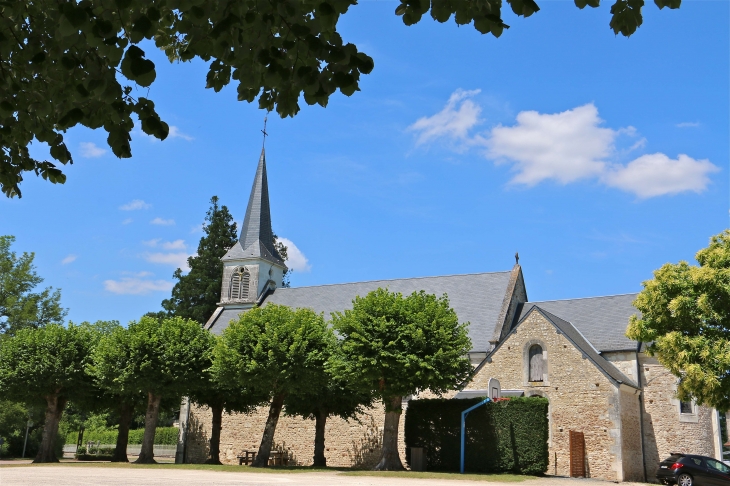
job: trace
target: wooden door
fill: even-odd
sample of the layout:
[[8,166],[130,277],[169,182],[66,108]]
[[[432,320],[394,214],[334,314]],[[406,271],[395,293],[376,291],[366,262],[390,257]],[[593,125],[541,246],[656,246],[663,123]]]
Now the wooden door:
[[570,477],[585,477],[585,441],[583,432],[575,431],[570,430],[569,435],[570,463]]

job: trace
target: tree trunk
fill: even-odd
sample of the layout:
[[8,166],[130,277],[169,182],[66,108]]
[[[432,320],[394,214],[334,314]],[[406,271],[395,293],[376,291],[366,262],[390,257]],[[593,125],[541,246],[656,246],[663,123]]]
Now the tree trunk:
[[153,450],[155,435],[160,403],[162,397],[159,395],[155,395],[151,392],[148,392],[148,404],[145,419],[145,427],[140,455],[134,463],[149,464],[156,463]]
[[315,414],[315,437],[314,448],[313,467],[326,467],[325,446],[325,427],[328,414],[324,410],[320,409]]
[[400,457],[398,447],[398,442],[399,422],[402,411],[402,396],[397,396],[384,399],[386,412],[385,413],[382,454],[380,460],[373,470],[396,471],[404,470]]
[[127,451],[129,432],[129,430],[133,416],[134,406],[128,403],[123,403],[120,407],[120,417],[118,429],[118,434],[114,453],[110,462],[128,462]]
[[205,464],[222,464],[219,457],[220,453],[220,435],[222,427],[222,419],[223,407],[219,406],[211,406],[212,418],[212,425],[210,441],[210,448],[209,457],[205,462]]
[[271,403],[269,413],[258,452],[252,464],[253,467],[267,467],[276,428],[285,397],[284,393],[274,396]]
[[41,445],[36,457],[33,462],[40,463],[59,462],[55,452],[55,444],[58,431],[58,425],[67,401],[65,398],[59,398],[57,394],[46,396],[47,407],[45,414],[45,421]]

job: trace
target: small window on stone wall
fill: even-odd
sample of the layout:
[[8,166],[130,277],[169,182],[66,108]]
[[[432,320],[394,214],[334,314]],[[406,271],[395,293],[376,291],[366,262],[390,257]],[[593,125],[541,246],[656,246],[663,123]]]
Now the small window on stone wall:
[[534,344],[529,349],[529,369],[528,374],[530,382],[542,382],[544,374],[544,366],[543,351],[540,345]]
[[694,413],[693,409],[692,404],[691,402],[680,401],[680,413],[683,414],[692,414]]

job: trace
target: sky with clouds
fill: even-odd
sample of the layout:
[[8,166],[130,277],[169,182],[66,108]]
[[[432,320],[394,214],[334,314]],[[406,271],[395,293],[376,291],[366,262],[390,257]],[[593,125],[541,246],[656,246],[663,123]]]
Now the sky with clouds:
[[[509,270],[519,250],[530,301],[637,292],[653,270],[665,263],[691,259],[712,235],[728,227],[730,6],[725,1],[686,1],[678,11],[660,11],[648,2],[643,25],[632,38],[615,37],[608,27],[610,2],[597,9],[578,10],[571,2],[541,2],[542,10],[526,20],[504,12],[509,28],[500,39],[480,35],[470,26],[439,24],[427,17],[417,26],[405,27],[393,13],[396,1],[363,1],[341,19],[341,36],[375,58],[375,68],[352,97],[333,95],[327,108],[305,106],[294,119],[269,118],[266,146],[273,228],[288,247],[293,286],[380,279]],[[77,127],[64,135],[76,162],[66,168],[67,184],[55,186],[27,174],[21,200],[0,200],[0,233],[16,235],[15,252],[33,251],[44,284],[60,288],[71,320],[116,319],[124,323],[158,309],[173,285],[172,273],[195,253],[211,196],[217,195],[241,225],[261,145],[263,114],[256,106],[236,101],[235,86],[217,93],[204,89],[206,69],[203,62],[170,65],[153,46],[143,46],[159,66],[157,79],[148,94],[170,126],[169,139],[160,142],[134,130],[132,159],[117,160],[107,146],[104,134]],[[33,145],[33,154],[44,157],[44,147]]]

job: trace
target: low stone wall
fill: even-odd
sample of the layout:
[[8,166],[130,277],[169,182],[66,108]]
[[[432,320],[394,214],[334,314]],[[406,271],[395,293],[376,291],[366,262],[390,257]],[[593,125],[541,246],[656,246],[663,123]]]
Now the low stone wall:
[[[328,466],[368,469],[373,467],[380,458],[384,415],[384,408],[380,406],[368,410],[356,420],[346,421],[332,416],[326,421],[325,454]],[[261,407],[251,414],[223,414],[220,447],[220,460],[225,464],[238,464],[237,456],[244,450],[258,451],[269,407]],[[275,448],[287,451],[291,464],[307,466],[313,464],[315,424],[314,420],[286,416],[283,411],[277,426],[274,441]],[[191,410],[185,462],[194,463],[202,463],[207,459],[209,452],[209,440],[212,417],[209,409],[193,406]],[[405,449],[403,433],[404,417],[403,413],[399,428],[399,443],[401,459],[405,465]]]

